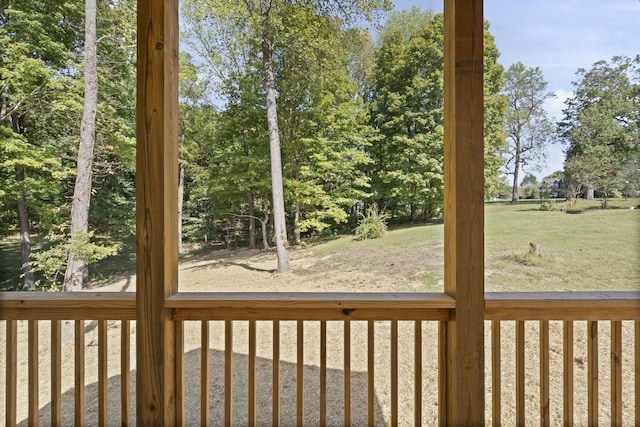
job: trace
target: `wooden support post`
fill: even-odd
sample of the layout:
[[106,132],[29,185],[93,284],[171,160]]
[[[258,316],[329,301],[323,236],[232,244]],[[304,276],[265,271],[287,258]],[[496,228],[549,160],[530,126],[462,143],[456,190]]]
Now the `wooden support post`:
[[445,137],[445,292],[456,299],[456,307],[447,328],[447,371],[448,375],[446,395],[447,415],[446,426],[484,425],[484,220],[483,99],[483,0],[445,0],[444,18],[445,22],[445,73],[444,77]]
[[143,426],[167,426],[176,424],[175,355],[175,325],[170,316],[172,310],[165,308],[165,299],[177,291],[178,281],[177,203],[178,177],[178,151],[177,128],[178,100],[178,0],[138,0],[137,105],[137,231],[137,322],[136,331],[137,353],[137,424]]

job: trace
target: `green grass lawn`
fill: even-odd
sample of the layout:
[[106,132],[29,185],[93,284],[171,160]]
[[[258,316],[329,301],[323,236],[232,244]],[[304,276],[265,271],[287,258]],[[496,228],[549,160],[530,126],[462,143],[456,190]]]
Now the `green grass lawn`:
[[[552,290],[640,290],[640,210],[629,209],[637,200],[625,201],[614,201],[609,209],[597,209],[599,202],[578,201],[577,206],[585,209],[582,214],[572,215],[557,211],[545,212],[537,210],[538,205],[489,204],[486,208],[486,289],[494,291],[506,290],[521,291]],[[542,249],[542,256],[538,258],[525,256],[531,242],[540,245]],[[522,261],[532,260],[529,265]]]
[[[514,205],[500,202],[487,204],[485,210],[485,290],[490,291],[568,291],[591,290],[640,290],[640,209],[630,209],[638,200],[612,201],[610,209],[599,209],[599,202],[578,201],[578,206],[585,210],[579,215],[560,212],[561,203],[555,211],[539,211],[539,201],[528,201]],[[320,244],[296,250],[295,255],[312,261],[306,271],[295,271],[299,274],[326,272],[339,272],[344,275],[354,271],[367,271],[398,283],[398,291],[443,291],[443,224],[405,226],[393,228],[381,240],[357,241],[351,236],[345,236]],[[19,281],[19,249],[17,237],[0,241],[0,289],[13,289]],[[127,243],[128,254],[106,259],[91,268],[94,283],[132,273],[133,266],[132,242]],[[542,256],[528,255],[530,243],[535,243],[541,248]],[[199,257],[206,257],[207,253],[200,253]]]

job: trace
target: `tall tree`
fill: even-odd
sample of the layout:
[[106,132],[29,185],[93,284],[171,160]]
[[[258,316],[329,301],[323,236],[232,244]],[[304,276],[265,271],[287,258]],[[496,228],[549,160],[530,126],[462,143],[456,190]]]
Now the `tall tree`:
[[551,137],[553,130],[552,124],[543,106],[546,100],[555,96],[552,92],[547,92],[547,84],[541,70],[537,67],[527,67],[519,62],[510,66],[505,75],[505,82],[503,92],[507,101],[505,130],[508,146],[508,155],[505,166],[508,174],[513,174],[511,203],[518,202],[518,192],[519,174],[529,165],[546,156],[545,145]]
[[[415,218],[419,213],[428,218],[440,214],[444,196],[443,141],[443,16],[432,11],[423,11],[414,9],[393,14],[380,32],[380,45],[373,77],[371,107],[371,122],[379,134],[379,138],[373,141],[369,150],[374,162],[371,166],[372,191],[379,206],[387,209],[394,214]],[[502,133],[504,106],[497,94],[501,86],[503,69],[497,62],[498,52],[486,25],[485,31],[485,85],[484,89],[486,101],[485,130],[486,175],[492,177],[498,176],[500,155],[502,150]],[[494,179],[491,183],[493,187],[497,186]]]
[[32,224],[40,220],[40,214],[45,214],[41,200],[52,202],[60,195],[60,186],[53,184],[52,174],[59,173],[60,166],[56,144],[65,137],[59,133],[72,118],[68,114],[63,120],[47,122],[43,117],[48,119],[59,118],[67,112],[73,112],[73,87],[69,64],[74,55],[77,44],[77,35],[74,29],[79,16],[77,5],[71,2],[30,0],[26,1],[5,1],[0,4],[0,115],[0,136],[3,140],[0,177],[3,181],[5,205],[15,207],[21,246],[23,288],[31,289],[35,282],[30,266],[31,256],[31,246],[30,237]]
[[95,129],[98,100],[97,40],[97,7],[96,0],[85,0],[84,72],[84,105],[80,133],[80,141],[77,158],[77,166],[75,186],[72,201],[70,227],[70,237],[72,241],[69,252],[63,287],[63,291],[81,291],[84,278],[88,273],[86,261],[77,248],[88,242],[89,234],[89,211],[91,198],[92,174],[95,140]]
[[[206,19],[212,14],[219,17],[225,15],[214,12],[223,9],[227,12],[235,8],[236,17],[241,19],[226,20],[226,26],[220,18],[215,22],[219,25],[222,21],[224,30],[219,32],[224,37],[230,34],[246,33],[260,40],[261,60],[272,173],[271,172],[272,204],[278,263],[277,272],[285,272],[289,270],[288,254],[285,246],[287,239],[284,199],[284,187],[282,177],[282,157],[280,143],[280,134],[278,118],[278,103],[275,70],[275,60],[284,46],[281,38],[283,26],[283,10],[290,6],[295,6],[322,16],[340,18],[344,22],[353,22],[359,19],[369,19],[375,12],[390,8],[390,3],[386,0],[337,1],[327,0],[319,0],[308,2],[281,0],[248,0],[235,6],[216,4],[212,5],[213,12],[201,13]],[[225,51],[238,51],[236,41],[229,44],[234,47]],[[234,61],[231,66],[237,66],[240,61]],[[237,31],[238,26],[242,26],[244,31]],[[202,24],[196,23],[196,28],[202,28]],[[305,37],[304,31],[299,36]],[[184,3],[189,7],[189,1]],[[242,57],[235,54],[235,58]],[[228,42],[233,38],[227,38]]]
[[581,69],[577,72],[579,79],[574,84],[574,95],[567,100],[563,120],[559,125],[559,133],[569,144],[566,153],[565,169],[574,185],[592,188],[600,193],[603,207],[607,207],[607,201],[613,190],[621,190],[629,179],[628,171],[636,166],[640,151],[640,56],[633,59],[622,57],[615,57],[610,61],[597,61],[590,70]]

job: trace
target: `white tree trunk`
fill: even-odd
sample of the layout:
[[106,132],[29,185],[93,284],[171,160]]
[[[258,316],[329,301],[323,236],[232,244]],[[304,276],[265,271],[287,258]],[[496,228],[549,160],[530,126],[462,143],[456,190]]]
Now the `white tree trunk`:
[[[77,163],[77,173],[72,202],[70,231],[72,239],[84,236],[88,233],[88,219],[91,195],[92,169],[95,140],[95,126],[98,96],[97,55],[96,20],[97,11],[96,0],[85,0],[85,36],[84,59],[85,64],[84,77],[84,107],[80,133],[80,140]],[[63,291],[77,291],[81,290],[87,267],[86,262],[75,251],[70,251],[68,258],[63,287]]]
[[266,96],[267,117],[270,148],[273,208],[274,231],[276,243],[277,257],[277,273],[284,273],[290,271],[288,253],[286,247],[287,237],[284,202],[280,144],[277,114],[277,106],[273,68],[273,45],[270,35],[268,12],[270,5],[268,0],[261,0],[261,11],[263,15],[262,49]]

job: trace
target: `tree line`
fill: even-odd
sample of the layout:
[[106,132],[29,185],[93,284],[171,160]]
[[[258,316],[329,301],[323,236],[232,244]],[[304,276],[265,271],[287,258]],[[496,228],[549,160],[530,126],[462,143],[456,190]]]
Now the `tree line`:
[[[350,231],[372,205],[396,221],[426,221],[441,218],[443,206],[443,15],[417,9],[392,13],[388,0],[336,1],[249,0],[238,2],[207,2],[184,0],[181,7],[182,51],[180,55],[179,184],[180,242],[214,242],[258,248],[277,247],[278,271],[288,271],[287,248],[311,237]],[[3,1],[0,19],[0,93],[3,102],[0,114],[0,236],[21,234],[24,288],[81,289],[89,264],[114,253],[135,233],[135,2],[131,0],[97,0],[94,37],[87,26],[91,1]],[[560,127],[553,130],[539,103],[526,102],[549,97],[540,70],[515,64],[505,72],[487,22],[485,28],[485,197],[511,196],[504,172],[512,172],[517,187],[518,173],[535,159],[527,157],[555,137],[568,141],[566,174],[577,187],[602,187],[598,180],[579,171],[595,171],[595,166],[572,167],[603,157],[603,149],[618,159],[604,166],[623,175],[638,166],[638,59],[614,58],[613,63],[597,63],[591,71],[582,70]],[[35,252],[30,249],[30,235],[46,236]],[[586,136],[598,124],[600,139]],[[599,80],[603,92],[595,96],[592,86]]]

